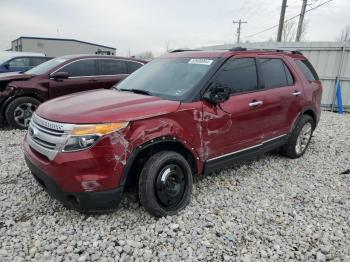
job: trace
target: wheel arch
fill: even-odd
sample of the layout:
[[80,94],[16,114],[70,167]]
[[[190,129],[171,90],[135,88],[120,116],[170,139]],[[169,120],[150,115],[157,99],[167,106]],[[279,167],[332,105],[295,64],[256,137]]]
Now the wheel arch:
[[158,152],[163,151],[174,151],[182,155],[188,162],[191,168],[193,174],[197,174],[200,168],[197,162],[197,158],[194,154],[183,142],[178,139],[174,137],[163,137],[165,136],[153,139],[135,148],[132,152],[125,166],[122,179],[121,180],[121,185],[126,186],[130,186],[137,182],[140,173],[145,163],[150,156]]
[[304,111],[301,115],[309,115],[314,121],[316,126],[317,122],[317,116],[315,112],[312,108],[309,108],[305,110]]
[[39,95],[35,93],[31,93],[25,94],[27,93],[23,93],[19,94],[16,94],[11,96],[4,101],[1,106],[0,110],[0,114],[4,117],[5,117],[5,112],[7,107],[10,103],[16,99],[23,97],[29,97],[34,98],[39,100],[40,102],[41,103],[45,101],[45,99]]
[[305,107],[300,113],[294,120],[291,126],[291,128],[289,132],[292,132],[300,119],[303,115],[309,115],[314,121],[316,126],[318,122],[316,111],[313,107]]

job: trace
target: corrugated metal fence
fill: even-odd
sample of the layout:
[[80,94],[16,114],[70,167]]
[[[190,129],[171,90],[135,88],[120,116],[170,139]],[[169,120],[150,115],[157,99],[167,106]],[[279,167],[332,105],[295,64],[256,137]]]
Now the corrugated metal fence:
[[[324,88],[322,100],[322,106],[326,109],[337,110],[336,92],[338,79],[341,81],[343,102],[344,110],[350,112],[350,42],[301,42],[295,43],[283,42],[279,43],[275,42],[262,42],[260,43],[254,43],[242,44],[241,46],[249,48],[258,48],[276,49],[280,48],[291,49],[296,49],[302,52],[312,63],[318,73]],[[222,45],[207,47],[204,49],[228,49],[234,47],[233,45]]]

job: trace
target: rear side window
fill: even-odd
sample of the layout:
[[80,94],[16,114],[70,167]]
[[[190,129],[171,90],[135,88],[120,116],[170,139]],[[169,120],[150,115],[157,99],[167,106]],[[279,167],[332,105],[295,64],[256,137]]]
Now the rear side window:
[[125,61],[109,59],[103,59],[101,60],[100,61],[100,75],[112,75],[123,74],[127,74],[127,66]]
[[300,70],[301,70],[307,80],[312,81],[319,80],[319,78],[315,70],[311,64],[308,60],[296,60],[295,62]]
[[288,68],[281,59],[271,58],[268,58],[264,59],[259,59],[260,66],[262,75],[263,75],[264,83],[265,88],[273,88],[287,86],[293,84],[293,78]]
[[223,87],[228,87],[231,89],[231,93],[247,92],[257,90],[258,86],[257,73],[255,59],[253,58],[237,58],[232,60],[228,62],[223,71],[221,72],[216,80],[216,84]]
[[142,66],[142,64],[135,62],[127,62],[128,70],[128,74],[130,74],[138,69]]
[[37,57],[34,57],[30,58],[30,65],[32,66],[36,66],[44,62],[50,60],[47,58],[41,58]]
[[89,59],[85,60],[82,60],[74,62],[73,63],[66,66],[59,71],[67,72],[68,73],[70,77],[92,76],[96,76],[97,74],[97,70],[96,61],[93,59]]

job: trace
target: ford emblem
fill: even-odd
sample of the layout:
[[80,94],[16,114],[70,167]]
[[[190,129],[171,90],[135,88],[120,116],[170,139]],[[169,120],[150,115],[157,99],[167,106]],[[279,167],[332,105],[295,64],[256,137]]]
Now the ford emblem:
[[35,137],[37,134],[37,130],[31,127],[30,129],[29,127],[29,133],[31,137]]

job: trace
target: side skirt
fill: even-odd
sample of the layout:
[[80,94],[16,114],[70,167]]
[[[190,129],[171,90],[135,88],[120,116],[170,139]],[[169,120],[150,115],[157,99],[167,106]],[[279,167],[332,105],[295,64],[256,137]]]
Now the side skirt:
[[226,168],[236,165],[244,161],[251,159],[260,155],[278,148],[282,146],[288,141],[289,135],[286,134],[266,141],[262,143],[255,146],[244,149],[217,157],[210,159],[205,162],[204,170],[204,174],[209,174],[219,169]]

